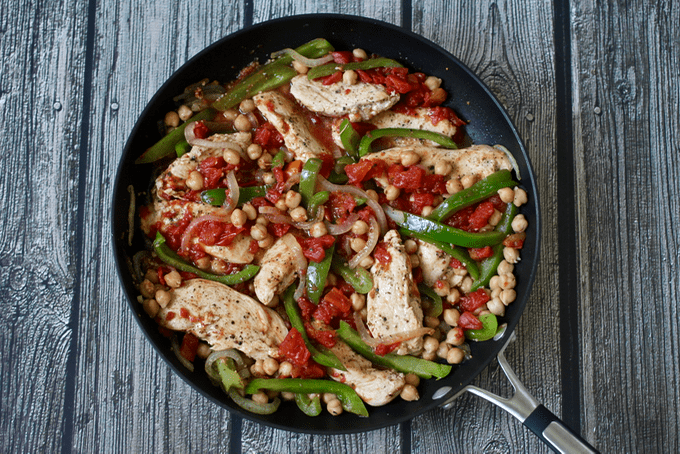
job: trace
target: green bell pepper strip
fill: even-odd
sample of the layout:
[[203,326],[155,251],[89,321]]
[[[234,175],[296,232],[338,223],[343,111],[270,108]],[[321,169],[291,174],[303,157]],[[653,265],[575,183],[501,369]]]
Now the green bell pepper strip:
[[184,140],[184,130],[189,123],[201,120],[211,120],[215,115],[215,110],[211,108],[207,108],[192,117],[184,123],[180,125],[149,148],[135,161],[135,164],[142,164],[151,163],[170,156],[176,156],[177,152],[175,148],[176,144]]
[[355,160],[349,156],[343,156],[337,159],[336,159],[334,167],[329,176],[328,181],[334,184],[345,184],[349,179],[345,171],[345,165],[351,164],[355,162]]
[[472,233],[433,221],[429,219],[406,212],[400,211],[386,205],[383,205],[384,212],[402,228],[421,234],[436,241],[453,244],[459,246],[470,248],[476,248],[495,245],[503,240],[506,236],[501,232],[494,231],[479,233]]
[[398,62],[389,58],[379,57],[357,62],[351,62],[344,64],[340,64],[333,62],[308,69],[308,79],[311,80],[328,76],[335,73],[336,71],[357,70],[365,70],[383,67],[404,67]]
[[450,373],[452,366],[438,363],[407,355],[400,355],[389,353],[383,356],[377,355],[370,346],[363,341],[358,333],[345,321],[341,321],[339,328],[336,332],[338,336],[354,350],[372,362],[376,364],[391,368],[403,373],[413,373],[422,378],[428,379],[434,376],[438,379],[446,377]]
[[419,292],[423,294],[432,300],[433,304],[427,312],[427,316],[438,317],[442,314],[443,310],[443,304],[442,297],[437,294],[434,290],[427,286],[422,283],[418,283],[418,288]]
[[[248,186],[239,188],[239,196],[238,205],[240,206],[251,201],[255,198],[260,197],[264,197],[270,186],[265,185],[263,186]],[[206,190],[201,192],[200,197],[203,202],[215,206],[222,206],[226,199],[226,188],[217,188]]]
[[[498,266],[504,258],[503,253],[504,245],[501,243],[494,246],[492,256],[485,259],[481,262],[480,267],[481,274],[478,280],[476,278],[471,288],[471,292],[488,285],[492,277],[496,274]],[[511,222],[519,211],[518,207],[511,202],[507,204],[505,212],[495,230],[507,235],[512,232]]]
[[308,201],[307,206],[308,218],[312,219],[316,218],[317,213],[317,209],[322,205],[328,201],[330,194],[328,191],[322,191],[313,195]]
[[310,395],[302,393],[295,393],[295,401],[299,409],[308,416],[313,417],[317,416],[322,412],[322,408],[319,395],[315,394],[314,393],[314,397],[310,397]]
[[473,329],[465,330],[465,337],[472,340],[479,341],[483,341],[491,339],[495,336],[498,328],[497,318],[494,314],[490,313],[483,315],[479,316],[479,319],[482,323],[483,327],[480,329]]
[[326,250],[324,259],[317,263],[311,260],[309,261],[307,269],[306,283],[307,295],[314,304],[318,304],[321,298],[326,282],[335,248],[335,243]]
[[[212,105],[216,109],[222,111],[229,109],[237,105],[243,100],[251,97],[257,93],[274,89],[288,82],[299,73],[290,66],[289,66],[293,59],[290,55],[284,55],[273,61],[264,65],[252,74],[237,83]],[[299,53],[309,58],[316,58],[325,55],[329,52],[334,50],[331,44],[324,39],[315,39],[295,49]]]
[[[237,371],[234,360],[230,358],[219,358],[213,365],[217,370],[217,376],[223,389],[238,406],[250,412],[264,415],[274,413],[278,408],[281,400],[277,397],[272,402],[264,404],[258,403],[241,395],[237,389],[243,389],[244,385],[241,377]],[[206,371],[212,380],[215,375],[214,371]]]
[[496,194],[499,189],[503,188],[516,186],[518,183],[512,180],[511,171],[503,169],[490,175],[475,184],[452,195],[442,202],[427,218],[440,222],[444,220],[457,211],[482,201]]
[[221,358],[214,362],[213,367],[216,367],[224,390],[228,390],[234,387],[241,389],[245,387],[242,379],[236,369],[236,366],[234,360],[230,358]]
[[354,129],[348,119],[343,119],[340,125],[339,130],[341,140],[343,147],[349,156],[355,159],[359,159],[359,154],[358,147],[361,139],[358,133]]
[[280,150],[273,158],[271,164],[271,168],[282,167],[285,165],[285,158],[286,154],[285,150]]
[[154,250],[160,259],[165,263],[181,271],[193,273],[202,278],[218,282],[230,286],[247,281],[256,275],[261,267],[254,265],[247,265],[240,271],[236,273],[228,275],[217,275],[206,272],[186,262],[166,244],[166,240],[160,232],[158,232],[153,243]]
[[293,297],[294,289],[291,285],[284,294],[284,307],[292,327],[299,332],[311,354],[312,359],[319,364],[324,366],[342,370],[346,370],[344,366],[334,353],[323,346],[315,347],[310,341],[305,329],[303,321],[299,313],[297,304]]
[[358,151],[360,158],[371,152],[371,145],[374,140],[383,137],[403,137],[423,139],[433,141],[448,149],[458,149],[457,144],[449,137],[435,132],[417,129],[399,128],[386,128],[382,129],[377,129],[366,133],[361,140],[359,146]]
[[319,158],[310,158],[303,166],[300,176],[299,191],[302,197],[303,204],[307,205],[311,197],[315,194],[317,178],[323,163]]
[[176,157],[180,157],[191,150],[192,146],[185,140],[182,140],[175,144]]
[[426,235],[404,228],[400,228],[399,233],[404,236],[413,237],[433,245],[460,261],[466,268],[468,272],[473,279],[478,279],[480,273],[476,261],[470,258],[469,254],[465,248],[459,248],[453,247],[449,244],[434,240]]
[[316,379],[303,379],[297,378],[275,379],[255,378],[245,388],[246,394],[251,394],[262,389],[284,392],[302,393],[306,394],[317,393],[328,393],[335,394],[342,404],[344,410],[362,416],[368,416],[368,412],[363,402],[354,390],[349,385],[330,380]]
[[345,260],[337,255],[336,254],[332,261],[331,267],[333,271],[341,275],[343,279],[353,287],[357,293],[366,294],[370,292],[373,288],[373,282],[372,277],[369,271],[359,266],[354,269],[350,268]]

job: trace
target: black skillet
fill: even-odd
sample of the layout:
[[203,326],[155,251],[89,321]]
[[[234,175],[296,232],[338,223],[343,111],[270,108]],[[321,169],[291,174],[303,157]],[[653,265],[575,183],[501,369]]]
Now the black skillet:
[[[502,106],[483,83],[464,65],[444,49],[417,35],[395,26],[371,19],[342,15],[323,14],[297,16],[273,20],[252,26],[221,39],[198,54],[176,71],[151,99],[134,128],[123,152],[117,175],[113,204],[113,243],[120,277],[136,320],[157,351],[184,380],[208,398],[243,417],[277,428],[299,432],[332,434],[368,431],[403,422],[445,403],[469,388],[469,384],[504,348],[527,302],[537,267],[540,238],[540,223],[537,187],[527,153],[515,128]],[[356,47],[398,60],[414,70],[439,77],[450,96],[446,104],[468,123],[465,131],[474,144],[502,144],[516,157],[521,176],[521,185],[529,194],[529,202],[521,208],[529,224],[521,261],[515,266],[517,300],[508,307],[502,322],[507,323],[505,335],[499,340],[471,344],[472,358],[455,367],[446,379],[421,381],[419,401],[409,402],[398,399],[383,407],[369,408],[370,417],[362,418],[346,413],[338,417],[326,413],[314,418],[307,417],[291,403],[284,403],[275,414],[268,416],[252,415],[235,406],[223,392],[211,384],[203,372],[189,373],[178,361],[172,352],[169,341],[160,335],[156,323],[145,314],[136,299],[138,292],[133,282],[128,260],[143,247],[142,234],[137,230],[132,247],[127,244],[129,195],[128,186],[133,185],[137,194],[147,190],[151,168],[147,165],[136,165],[132,162],[148,147],[160,138],[156,123],[170,110],[175,108],[172,98],[183,91],[185,87],[206,77],[224,82],[234,79],[240,69],[256,58],[264,62],[271,52],[287,47],[295,47],[317,37],[327,38],[337,50],[350,50]],[[536,432],[545,440],[542,429],[551,421],[549,417],[547,421],[538,423]]]

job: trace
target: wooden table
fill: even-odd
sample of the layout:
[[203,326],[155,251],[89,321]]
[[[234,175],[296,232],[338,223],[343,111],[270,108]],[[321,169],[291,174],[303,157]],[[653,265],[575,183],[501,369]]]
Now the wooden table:
[[[541,263],[531,299],[517,329],[518,339],[507,351],[509,362],[537,398],[603,452],[680,452],[680,343],[678,263],[680,246],[679,124],[680,88],[680,4],[669,2],[598,2],[587,0],[416,1],[412,0],[331,2],[275,1],[198,2],[161,0],[142,2],[76,0],[72,2],[4,2],[0,19],[0,114],[3,120],[0,183],[0,301],[0,444],[6,452],[498,452],[549,452],[527,429],[500,410],[474,396],[464,395],[450,411],[436,410],[398,426],[359,435],[311,436],[279,431],[235,417],[202,397],[171,372],[145,339],[132,317],[119,285],[112,256],[109,215],[114,174],[128,133],[148,100],[170,74],[198,51],[231,32],[273,18],[300,13],[335,12],[373,17],[411,29],[449,50],[479,75],[504,104],[527,145],[538,180],[543,217]],[[494,364],[475,383],[506,396],[513,391]]]

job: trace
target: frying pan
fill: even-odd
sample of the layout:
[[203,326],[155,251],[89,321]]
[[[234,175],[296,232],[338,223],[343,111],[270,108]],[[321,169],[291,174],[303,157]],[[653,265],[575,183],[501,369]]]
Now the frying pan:
[[[513,382],[517,390],[515,398],[504,401],[469,385],[496,356],[511,379],[515,378],[501,353],[527,302],[537,267],[540,239],[540,222],[538,196],[535,179],[526,151],[516,130],[502,106],[483,83],[462,63],[442,48],[413,33],[377,20],[345,15],[321,14],[281,18],[249,27],[224,38],[199,53],[175,72],[150,101],[133,129],[122,155],[116,178],[112,210],[113,244],[119,275],[135,318],[148,339],[179,376],[212,401],[246,418],[280,429],[309,433],[352,433],[373,430],[405,421],[441,405],[446,405],[466,389],[502,405],[527,425],[554,448],[577,446],[593,450],[533,399],[518,382]],[[130,267],[131,257],[145,247],[141,232],[136,232],[132,246],[128,245],[128,210],[130,202],[128,187],[133,186],[137,195],[147,190],[150,181],[151,165],[134,165],[134,160],[147,148],[159,139],[157,121],[176,107],[171,99],[189,85],[204,78],[226,81],[234,79],[240,69],[255,59],[266,61],[270,53],[285,47],[294,47],[317,37],[327,38],[337,50],[349,50],[358,47],[398,60],[413,70],[440,77],[449,95],[446,104],[467,122],[466,133],[474,144],[503,144],[516,158],[522,179],[521,184],[529,195],[529,202],[521,209],[530,225],[521,255],[523,259],[515,266],[517,300],[509,306],[501,321],[508,324],[502,339],[471,344],[472,358],[453,368],[452,373],[443,380],[423,380],[419,387],[420,399],[411,403],[398,399],[387,405],[369,409],[370,417],[362,418],[347,412],[338,417],[325,413],[313,418],[306,416],[291,403],[284,403],[275,414],[263,416],[247,413],[237,406],[201,372],[189,373],[177,360],[167,339],[161,336],[154,321],[145,314],[136,299],[138,292],[134,284]],[[559,427],[552,441],[543,429]]]

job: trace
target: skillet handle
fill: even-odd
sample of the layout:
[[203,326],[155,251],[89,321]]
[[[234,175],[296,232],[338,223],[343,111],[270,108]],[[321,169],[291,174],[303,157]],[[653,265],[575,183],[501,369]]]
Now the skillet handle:
[[504,355],[505,345],[498,355],[497,359],[506,376],[515,389],[515,394],[509,398],[504,398],[478,387],[472,385],[468,386],[441,405],[445,409],[451,408],[453,400],[466,391],[477,395],[507,411],[527,427],[556,452],[561,453],[600,453],[578,434],[571,430],[557,417],[533,397],[523,385],[509,365]]

